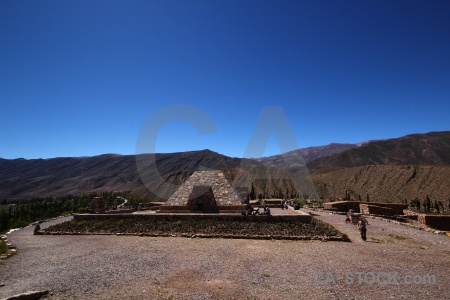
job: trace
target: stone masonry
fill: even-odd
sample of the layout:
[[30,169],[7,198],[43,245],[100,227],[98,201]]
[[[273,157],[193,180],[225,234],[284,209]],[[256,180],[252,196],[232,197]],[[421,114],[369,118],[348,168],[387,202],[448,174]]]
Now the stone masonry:
[[189,197],[193,190],[194,186],[210,186],[213,192],[215,200],[218,206],[227,205],[241,205],[243,200],[237,193],[227,180],[223,172],[215,170],[217,171],[195,171],[186,181],[183,185],[179,187],[175,193],[170,197],[164,205],[175,206],[184,206],[188,204]]

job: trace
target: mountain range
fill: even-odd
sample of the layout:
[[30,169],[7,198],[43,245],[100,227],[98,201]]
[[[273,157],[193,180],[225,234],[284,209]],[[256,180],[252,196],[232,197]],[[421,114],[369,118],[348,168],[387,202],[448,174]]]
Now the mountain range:
[[99,192],[107,191],[128,192],[135,196],[151,200],[165,200],[197,169],[218,169],[223,170],[231,183],[243,195],[248,194],[251,190],[266,197],[297,194],[336,200],[348,196],[355,200],[368,198],[372,201],[405,202],[417,197],[421,199],[427,197],[448,203],[450,199],[450,131],[408,135],[400,138],[366,142],[357,144],[342,144],[334,143],[330,145],[300,149],[278,155],[254,159],[231,158],[209,150],[162,154],[128,155],[107,154],[93,157],[77,157],[42,159],[0,159],[0,199],[40,197]]

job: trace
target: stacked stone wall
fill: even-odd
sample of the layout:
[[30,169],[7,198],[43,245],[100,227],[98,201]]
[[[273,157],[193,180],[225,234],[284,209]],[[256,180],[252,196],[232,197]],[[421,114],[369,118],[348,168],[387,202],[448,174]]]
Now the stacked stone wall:
[[373,205],[364,204],[360,204],[360,212],[363,214],[383,215],[395,215],[394,210],[390,208],[386,207],[379,206]]
[[[361,212],[360,205],[366,205],[379,207],[380,212],[385,207],[385,215],[403,215],[403,210],[408,208],[408,205],[403,204],[391,203],[364,202],[350,201],[339,201],[337,202],[328,202],[323,204],[324,209],[328,209],[344,212],[346,206],[348,210],[352,209],[356,212]],[[371,212],[373,215],[377,213]],[[375,207],[374,209],[371,211],[375,211]]]
[[188,202],[189,196],[195,186],[211,186],[217,206],[232,205],[239,205],[242,203],[242,199],[230,184],[222,171],[195,171],[188,179],[167,201],[163,206],[186,206]]
[[420,223],[435,229],[447,231],[450,231],[450,216],[446,215],[430,215],[420,214],[419,216],[418,214],[418,219],[419,223]]

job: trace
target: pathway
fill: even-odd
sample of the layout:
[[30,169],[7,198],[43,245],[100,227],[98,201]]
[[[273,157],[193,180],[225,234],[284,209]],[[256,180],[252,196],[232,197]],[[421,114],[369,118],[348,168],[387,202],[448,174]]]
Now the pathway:
[[[315,211],[307,209],[302,209],[302,211],[306,212],[312,215],[316,218],[322,221],[330,224],[340,231],[348,236],[352,242],[360,243],[361,242],[365,242],[361,238],[357,226],[351,223],[345,223],[346,215],[333,214],[328,212],[320,211]],[[369,225],[367,226],[368,234],[367,233],[368,238],[367,241],[372,242],[376,241],[370,237],[370,232],[379,228],[380,227],[374,226],[376,227],[371,227],[372,220],[368,219]]]

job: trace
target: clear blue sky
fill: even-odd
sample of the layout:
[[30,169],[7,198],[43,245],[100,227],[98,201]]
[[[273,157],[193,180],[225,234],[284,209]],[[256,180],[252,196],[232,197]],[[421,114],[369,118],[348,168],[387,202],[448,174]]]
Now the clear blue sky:
[[[304,147],[339,142],[353,143],[367,140],[399,137],[407,134],[450,130],[450,1],[108,1],[35,1],[1,0],[0,5],[0,101],[1,105],[0,158],[43,158],[67,156],[89,156],[107,153],[134,154],[140,128],[151,114],[169,105],[188,104],[203,111],[214,121],[215,132],[199,136],[193,125],[184,121],[173,121],[162,127],[156,142],[156,152],[174,152],[207,148],[229,156],[243,157],[262,108],[266,106],[282,107],[299,146]],[[273,135],[263,155],[271,155],[281,153]]]

